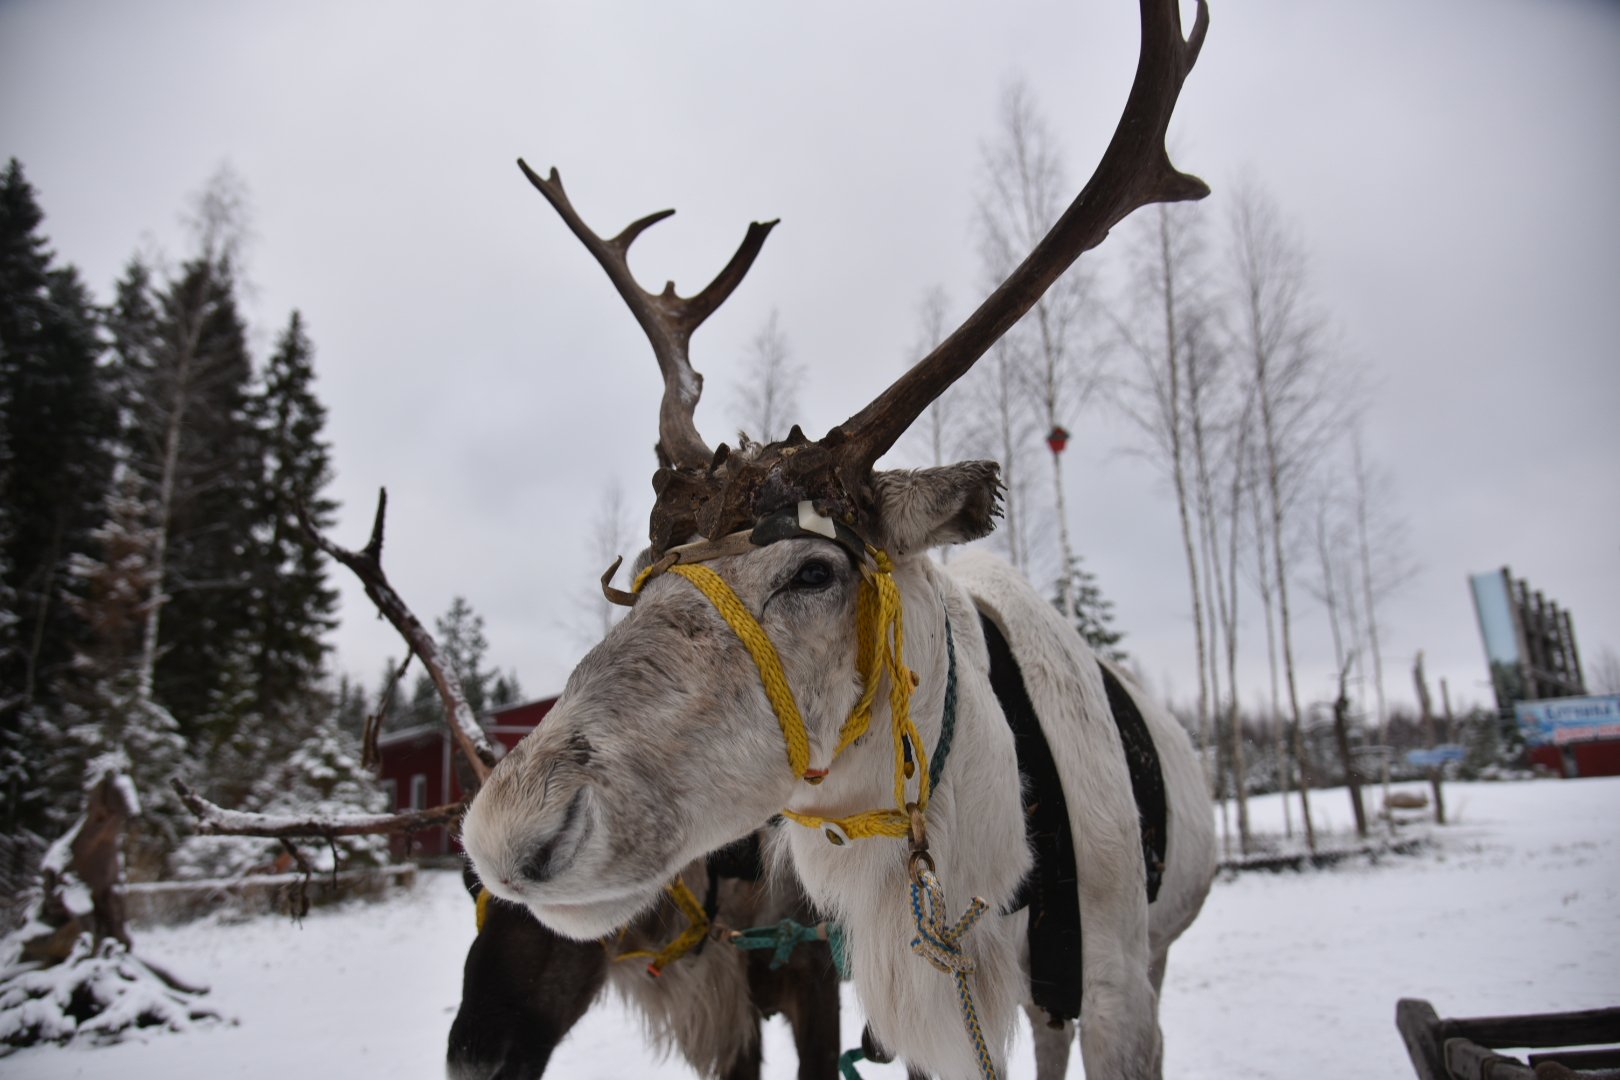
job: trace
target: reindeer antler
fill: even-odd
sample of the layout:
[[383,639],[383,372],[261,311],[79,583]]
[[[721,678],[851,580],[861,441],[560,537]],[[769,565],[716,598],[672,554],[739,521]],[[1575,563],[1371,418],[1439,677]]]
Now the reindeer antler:
[[606,241],[585,225],[564,191],[558,172],[554,167],[547,178],[540,177],[520,158],[516,163],[603,268],[644,331],[652,345],[665,385],[660,414],[658,450],[662,461],[683,468],[704,468],[714,455],[696,429],[693,414],[701,394],[703,377],[693,368],[688,353],[691,334],[729,297],[748,271],[776,221],[751,223],[737,252],[707,287],[691,298],[678,297],[672,280],[659,295],[648,292],[638,285],[627,264],[629,246],[648,227],[674,214],[673,209],[656,212],[634,221],[613,238]]
[[711,539],[753,526],[762,515],[807,499],[823,514],[871,537],[877,525],[871,468],[925,408],[961,376],[1028,311],[1081,254],[1099,244],[1115,224],[1145,204],[1203,198],[1209,187],[1172,167],[1163,141],[1184,80],[1195,64],[1209,25],[1205,0],[1198,0],[1193,32],[1184,38],[1178,0],[1140,0],[1141,44],[1135,78],[1121,118],[1100,163],[1075,200],[1025,259],[959,328],[878,397],[816,443],[808,441],[796,425],[784,440],[738,454],[710,453],[691,420],[702,385],[686,354],[690,334],[740,283],[774,222],[752,224],[739,251],[710,285],[690,301],[676,297],[672,283],[657,297],[640,288],[627,268],[627,248],[645,228],[669,215],[669,210],[637,220],[612,240],[604,241],[584,225],[568,201],[555,169],[544,181],[520,161],[519,165],[607,272],[653,344],[666,384],[660,419],[660,464],[652,480],[657,497],[649,530],[654,557],[698,534]]
[[1135,79],[1123,113],[1104,156],[1079,195],[1027,257],[961,326],[873,401],[830,433],[824,443],[846,442],[838,451],[847,490],[886,452],[917,417],[1011,328],[1082,253],[1100,244],[1113,226],[1137,209],[1153,203],[1202,199],[1210,190],[1203,181],[1173,168],[1163,141],[1184,80],[1195,63],[1209,25],[1206,0],[1199,0],[1191,36],[1183,38],[1177,0],[1140,0],[1141,43]]

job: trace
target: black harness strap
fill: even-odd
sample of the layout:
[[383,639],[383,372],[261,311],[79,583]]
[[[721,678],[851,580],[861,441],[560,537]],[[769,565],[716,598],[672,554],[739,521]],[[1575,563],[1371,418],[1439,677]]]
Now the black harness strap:
[[[1014,736],[1022,789],[1026,835],[1035,863],[1004,915],[1029,906],[1028,937],[1033,1001],[1056,1021],[1080,1016],[1082,943],[1075,850],[1066,801],[1059,776],[1015,657],[999,627],[980,613],[989,655],[991,685]],[[1168,809],[1160,760],[1142,714],[1119,680],[1099,661],[1109,705],[1121,738],[1140,820],[1147,901],[1155,901],[1162,881],[1166,855]]]
[[[757,832],[710,853],[706,858],[707,886],[703,906],[705,914],[712,924],[717,914],[718,902],[718,889],[721,879],[733,879],[752,883],[760,880],[764,872],[762,854]],[[697,946],[693,953],[700,955],[708,940],[707,936]]]
[[1030,973],[1034,1003],[1056,1020],[1079,1017],[1081,994],[1080,971],[1082,951],[1077,872],[1070,820],[1059,776],[1017,663],[1004,636],[990,619],[980,614],[989,655],[991,684],[1014,736],[1022,788],[1026,837],[1034,856],[1034,867],[1021,885],[1009,913],[1027,905]]
[[1160,760],[1145,721],[1136,705],[1116,676],[1099,661],[1110,707],[1120,734],[1128,766],[1133,791],[1139,814],[1141,838],[1146,875],[1146,893],[1150,903],[1157,898],[1164,873],[1167,844],[1167,801]]

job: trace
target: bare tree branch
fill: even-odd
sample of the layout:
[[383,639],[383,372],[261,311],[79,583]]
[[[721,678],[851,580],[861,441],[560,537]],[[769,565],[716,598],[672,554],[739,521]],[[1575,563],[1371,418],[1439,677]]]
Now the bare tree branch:
[[209,835],[253,836],[287,840],[294,838],[321,838],[329,841],[337,837],[363,835],[402,835],[455,824],[466,809],[466,801],[411,812],[388,814],[359,814],[335,816],[262,814],[225,809],[204,799],[177,778],[172,784],[182,801],[195,817],[198,833]]
[[378,505],[371,536],[365,548],[357,553],[336,545],[321,534],[300,506],[299,521],[310,541],[353,572],[361,581],[368,598],[401,634],[409,648],[426,667],[443,701],[453,736],[481,786],[499,758],[486,737],[437,643],[390,584],[381,566],[381,559],[387,498],[385,489],[380,491]]
[[400,680],[404,677],[414,654],[408,651],[402,662],[396,667],[389,665],[389,676],[380,695],[376,709],[366,717],[362,735],[362,754],[361,763],[363,768],[377,768],[381,762],[378,741],[384,723],[388,716],[388,709]]

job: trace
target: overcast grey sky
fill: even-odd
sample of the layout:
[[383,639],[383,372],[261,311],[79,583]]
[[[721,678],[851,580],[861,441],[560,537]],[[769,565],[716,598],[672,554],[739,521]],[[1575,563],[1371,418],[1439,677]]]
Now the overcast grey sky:
[[[387,571],[420,616],[431,618],[461,592],[486,616],[496,664],[517,670],[530,694],[555,692],[581,651],[575,600],[596,578],[587,527],[603,487],[619,479],[643,519],[659,385],[648,347],[604,277],[512,164],[558,165],[581,214],[603,234],[664,206],[681,211],[637,243],[635,268],[643,283],[696,291],[726,260],[750,219],[782,218],[748,280],[694,340],[693,360],[710,382],[698,422],[713,443],[727,438],[730,386],[747,344],[774,306],[795,355],[811,367],[802,422],[814,436],[845,417],[912,361],[918,297],[937,282],[965,312],[980,276],[969,222],[981,154],[1006,79],[1024,77],[1062,144],[1076,191],[1112,132],[1136,59],[1135,7],[1126,0],[976,4],[249,4],[11,0],[0,5],[0,154],[20,157],[45,207],[49,237],[102,297],[138,247],[183,257],[185,200],[226,160],[249,182],[255,208],[249,312],[260,358],[294,306],[314,337],[342,508],[337,540],[362,544],[378,486],[391,492]],[[1407,520],[1419,573],[1384,611],[1387,680],[1395,700],[1410,700],[1410,655],[1420,647],[1462,701],[1489,697],[1465,575],[1506,564],[1571,610],[1586,661],[1620,647],[1620,362],[1620,123],[1620,6],[1598,0],[1376,0],[1354,4],[1216,0],[1205,53],[1184,90],[1172,134],[1178,164],[1212,183],[1211,214],[1245,170],[1270,189],[1310,251],[1312,283],[1346,357],[1369,372],[1368,456],[1398,474],[1392,510]],[[1146,465],[1117,453],[1129,437],[1116,417],[1086,415],[1065,460],[1073,529],[1145,674],[1184,700],[1197,686],[1173,498]],[[337,663],[371,683],[398,642],[339,568],[344,597]],[[1326,698],[1331,667],[1320,609],[1304,604],[1304,698]],[[1256,693],[1264,681],[1263,637],[1252,622],[1242,684]],[[1089,258],[1104,267],[1121,252],[1119,234]]]

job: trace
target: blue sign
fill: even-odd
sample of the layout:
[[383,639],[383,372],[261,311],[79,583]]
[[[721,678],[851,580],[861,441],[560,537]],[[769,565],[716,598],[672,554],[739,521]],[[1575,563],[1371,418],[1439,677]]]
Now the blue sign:
[[1462,761],[1466,755],[1466,748],[1457,744],[1444,744],[1430,749],[1416,750],[1407,752],[1406,759],[1409,764],[1420,767],[1437,767],[1449,763]]
[[1516,717],[1528,745],[1558,745],[1602,739],[1620,739],[1620,695],[1610,695],[1562,698],[1520,702],[1515,705]]

